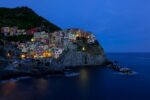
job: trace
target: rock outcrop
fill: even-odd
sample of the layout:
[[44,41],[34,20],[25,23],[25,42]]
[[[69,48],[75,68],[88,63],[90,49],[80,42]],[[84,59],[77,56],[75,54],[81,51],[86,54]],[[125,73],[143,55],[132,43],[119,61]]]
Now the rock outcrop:
[[90,47],[86,48],[88,49],[84,51],[78,50],[78,45],[76,44],[70,43],[67,50],[65,51],[64,52],[61,56],[61,57],[56,61],[60,64],[65,67],[70,67],[85,66],[91,66],[102,65],[107,61],[106,57],[104,53],[104,51],[100,45],[91,44]]

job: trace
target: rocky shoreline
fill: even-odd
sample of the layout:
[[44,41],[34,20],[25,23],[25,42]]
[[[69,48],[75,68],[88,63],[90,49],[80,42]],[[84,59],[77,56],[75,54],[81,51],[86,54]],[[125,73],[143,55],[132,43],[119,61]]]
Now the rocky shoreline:
[[133,71],[131,69],[127,68],[122,68],[118,65],[117,65],[110,61],[108,61],[106,62],[101,65],[95,65],[75,66],[74,67],[70,66],[59,69],[54,69],[56,70],[46,67],[32,67],[32,69],[30,69],[30,71],[13,70],[1,70],[0,73],[0,80],[8,80],[13,78],[26,77],[35,77],[35,78],[39,77],[43,77],[47,75],[64,75],[66,71],[67,72],[68,70],[72,70],[70,71],[74,70],[86,67],[86,68],[90,68],[91,66],[94,67],[103,67],[101,66],[108,68],[109,68],[117,72],[120,72],[124,74],[131,75],[133,74]]
[[0,74],[0,80],[8,80],[13,78],[26,77],[42,77],[48,75],[53,75],[60,74],[64,74],[64,72],[62,71],[54,71],[56,72],[52,71],[45,72],[35,73],[31,73],[23,72],[9,71],[4,71],[4,72]]
[[113,61],[115,62],[109,61],[107,61],[106,64],[107,67],[117,72],[123,73],[124,74],[131,75],[135,72],[131,70],[132,69],[121,67],[118,63],[118,61]]
[[[26,77],[43,77],[47,75],[64,75],[66,71],[67,73],[68,69],[70,71],[71,69],[71,71],[85,67],[91,67],[92,66],[93,68],[92,64],[91,66],[79,66],[73,67],[69,66],[71,67],[66,67],[65,69],[57,70],[46,70],[42,69],[44,70],[36,69],[32,70],[31,72],[19,71],[6,70],[0,71],[0,80],[8,80],[13,78]],[[93,65],[96,67],[100,66],[102,65]]]

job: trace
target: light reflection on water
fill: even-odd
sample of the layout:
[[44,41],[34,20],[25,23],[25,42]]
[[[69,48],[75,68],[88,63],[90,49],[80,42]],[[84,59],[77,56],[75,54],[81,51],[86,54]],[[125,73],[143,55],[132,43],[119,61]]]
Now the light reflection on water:
[[[102,73],[102,69],[98,67],[98,71],[97,68],[93,68],[89,69],[87,68],[83,68],[77,71],[70,73],[69,71],[69,74],[73,77],[63,76],[57,76],[45,78],[33,78],[21,80],[16,81],[12,82],[11,81],[6,83],[5,83],[1,86],[0,87],[3,93],[0,94],[0,100],[3,98],[5,98],[5,100],[9,100],[11,98],[17,99],[20,98],[20,100],[34,100],[36,97],[36,100],[41,100],[46,97],[46,99],[47,100],[49,96],[56,97],[56,94],[60,95],[61,98],[62,95],[67,95],[64,93],[67,93],[73,96],[72,93],[77,93],[78,96],[84,100],[84,99],[86,100],[87,99],[87,95],[90,95],[90,92],[93,91],[94,94],[95,90],[94,89],[101,89],[102,86],[104,82],[100,80],[104,80],[103,79],[101,76],[104,71],[105,73],[104,69]],[[95,85],[99,85],[99,87],[90,89],[92,88],[89,86],[94,83]],[[92,81],[96,78],[98,78],[98,82]],[[78,75],[75,75],[74,77],[74,73],[78,73]],[[92,78],[91,75],[91,71],[92,73]],[[100,82],[100,84],[96,84],[99,83]],[[57,98],[59,98],[58,96]]]
[[86,86],[86,84],[88,80],[88,71],[85,69],[81,69],[80,72],[79,80],[81,85],[84,86]]
[[40,78],[36,80],[37,85],[36,83],[37,87],[36,85],[38,91],[41,92],[45,92],[48,87],[49,84],[50,86],[50,82],[47,82],[49,81],[43,78]]
[[[105,68],[97,67],[87,68],[83,68],[74,73],[80,73],[78,74],[79,75],[70,73],[69,77],[64,75],[60,76],[53,76],[42,78],[32,78],[15,81],[10,81],[5,83],[1,83],[0,86],[0,100],[150,100],[150,95],[149,97],[150,89],[150,80],[149,75],[150,63],[146,62],[144,62],[143,58],[137,57],[139,55],[120,55],[122,54],[115,56],[113,55],[111,56],[116,58],[119,57],[117,60],[128,67],[136,71],[141,74],[130,76],[116,74],[111,70]],[[150,56],[147,56],[147,58],[150,58]],[[135,58],[137,59],[132,59]]]
[[1,92],[2,94],[7,96],[12,94],[15,90],[17,87],[17,83],[15,82],[9,82],[7,83],[2,85],[1,90],[0,94]]

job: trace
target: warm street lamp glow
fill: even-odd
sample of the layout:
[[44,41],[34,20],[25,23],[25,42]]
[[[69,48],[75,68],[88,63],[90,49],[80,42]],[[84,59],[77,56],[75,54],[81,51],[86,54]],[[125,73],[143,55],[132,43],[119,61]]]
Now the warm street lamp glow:
[[51,52],[47,51],[43,53],[43,56],[46,57],[51,57],[52,56]]
[[37,58],[37,55],[33,55],[34,58]]
[[79,34],[76,34],[76,37],[79,37]]
[[30,40],[33,42],[36,40],[33,38]]
[[22,59],[26,57],[23,53],[21,56]]
[[86,50],[84,46],[82,49],[82,51],[85,51]]
[[10,57],[10,53],[8,53],[7,56]]

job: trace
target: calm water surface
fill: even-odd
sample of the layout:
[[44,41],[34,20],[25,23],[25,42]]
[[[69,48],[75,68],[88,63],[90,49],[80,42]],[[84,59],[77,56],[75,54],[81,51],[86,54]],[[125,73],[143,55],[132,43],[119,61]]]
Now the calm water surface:
[[150,54],[147,53],[143,54],[121,54],[118,53],[114,54],[108,54],[108,57],[113,60],[118,60],[121,66],[128,67],[132,69],[137,72],[137,74],[129,76],[114,72],[112,70],[100,67],[96,67],[86,68],[80,69],[80,70],[70,74],[68,74],[65,76],[61,75],[44,77],[45,78],[31,78],[23,79],[15,81],[1,82],[0,85],[0,100],[150,100]]

